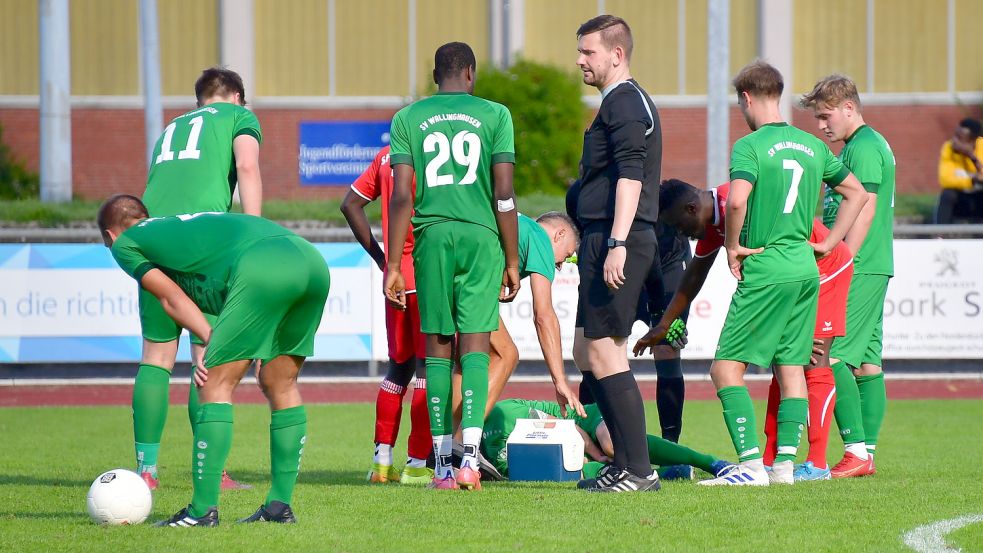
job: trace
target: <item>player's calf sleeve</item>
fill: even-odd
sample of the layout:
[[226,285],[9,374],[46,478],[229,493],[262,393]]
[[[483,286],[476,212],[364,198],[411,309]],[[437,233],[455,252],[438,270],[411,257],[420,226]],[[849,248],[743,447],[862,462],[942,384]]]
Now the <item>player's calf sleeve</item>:
[[149,472],[156,474],[157,457],[168,410],[170,372],[160,367],[147,364],[140,364],[135,380],[132,401],[135,450],[138,472]]
[[387,377],[380,384],[376,400],[376,415],[374,441],[377,444],[385,444],[391,446],[395,444],[398,434],[402,411],[402,403],[406,388],[393,382]]
[[582,380],[579,386],[578,395],[578,400],[584,405],[595,403],[597,380],[591,371],[582,371]]
[[694,466],[712,474],[711,466],[717,459],[710,455],[703,454],[689,448],[653,435],[647,435],[647,443],[650,463],[662,466],[666,466],[683,464]]
[[426,379],[417,379],[412,397],[410,414],[411,418],[411,431],[408,441],[408,455],[411,459],[426,460],[429,455],[432,444],[427,404]]
[[462,429],[483,427],[485,409],[487,404],[488,392],[489,355],[482,352],[471,352],[461,356],[462,382],[462,412],[461,425]]
[[[624,371],[597,380],[606,401],[612,408],[613,421],[608,419],[608,429],[617,428],[621,435],[624,465],[616,462],[637,476],[648,477],[652,471],[649,459],[644,410],[641,394],[633,374],[629,371]],[[615,458],[619,458],[618,444],[615,448]]]
[[683,407],[685,396],[685,384],[682,374],[680,358],[660,360],[655,361],[658,377],[656,385],[656,400],[662,437],[673,442],[678,442],[681,432]]
[[195,433],[197,423],[200,417],[200,413],[201,405],[199,399],[198,389],[192,377],[189,388],[188,403],[188,414],[192,435]]
[[294,407],[271,412],[270,435],[271,482],[271,487],[266,499],[265,505],[269,506],[272,501],[279,501],[290,505],[300,465],[302,453],[306,443],[307,421],[305,406],[301,405]]
[[228,403],[204,403],[202,407],[194,442],[192,466],[193,482],[193,495],[189,514],[195,517],[203,516],[209,508],[218,505],[221,477],[231,446],[233,431],[233,406]]
[[784,398],[779,405],[777,419],[777,454],[775,458],[775,462],[791,461],[795,460],[802,433],[806,426],[808,410],[808,400],[804,398]]
[[722,388],[716,393],[721,401],[723,409],[723,417],[740,462],[761,458],[762,456],[757,435],[754,410],[747,386],[732,386]]
[[426,367],[426,388],[427,400],[430,407],[428,411],[432,436],[451,435],[453,424],[451,406],[452,383],[451,374],[451,359],[427,357],[425,361]]
[[764,429],[766,441],[763,453],[763,464],[767,466],[773,465],[777,454],[778,416],[779,405],[781,400],[780,387],[777,378],[773,375],[769,388]]
[[832,369],[824,366],[805,370],[805,375],[808,393],[808,431],[809,451],[807,460],[812,462],[817,468],[827,468],[826,456],[833,412],[836,401],[836,389]]
[[863,424],[868,452],[874,454],[880,429],[886,413],[886,390],[883,372],[873,375],[857,376],[856,381],[859,392]]
[[846,362],[839,361],[832,364],[832,370],[835,382],[837,397],[834,413],[840,435],[843,440],[844,444],[852,444],[866,441],[865,431],[863,423],[859,390],[856,379]]

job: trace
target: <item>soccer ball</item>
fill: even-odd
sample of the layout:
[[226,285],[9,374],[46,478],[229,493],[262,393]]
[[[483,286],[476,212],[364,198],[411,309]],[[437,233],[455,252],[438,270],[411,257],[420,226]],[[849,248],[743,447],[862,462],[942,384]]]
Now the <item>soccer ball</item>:
[[88,512],[93,521],[99,524],[118,525],[139,524],[147,518],[152,509],[152,497],[150,489],[141,477],[134,472],[124,469],[115,469],[103,473],[96,478],[89,489],[86,502]]

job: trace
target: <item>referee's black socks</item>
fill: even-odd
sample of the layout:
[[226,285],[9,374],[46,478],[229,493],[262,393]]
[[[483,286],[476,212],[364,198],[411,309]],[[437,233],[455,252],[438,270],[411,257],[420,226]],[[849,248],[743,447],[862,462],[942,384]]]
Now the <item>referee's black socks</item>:
[[635,475],[641,477],[648,477],[652,471],[649,458],[644,409],[641,394],[634,376],[630,370],[598,379],[595,397],[612,436],[615,449],[615,465],[627,469]]

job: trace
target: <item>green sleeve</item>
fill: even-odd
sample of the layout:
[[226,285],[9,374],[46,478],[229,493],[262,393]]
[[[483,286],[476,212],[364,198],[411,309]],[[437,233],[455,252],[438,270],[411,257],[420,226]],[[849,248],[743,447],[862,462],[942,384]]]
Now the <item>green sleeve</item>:
[[823,181],[832,187],[838,186],[851,172],[831,151],[824,143],[823,145],[824,167]]
[[514,135],[513,122],[509,110],[504,106],[499,105],[499,119],[495,134],[491,160],[492,164],[501,163],[515,163]]
[[413,166],[413,161],[410,146],[409,131],[406,126],[405,115],[406,108],[397,112],[392,121],[390,133],[390,165],[403,164]]
[[520,275],[523,279],[530,274],[537,273],[542,275],[552,282],[555,276],[555,265],[554,256],[548,235],[540,225],[527,216],[520,215],[519,224],[519,265]]
[[248,109],[242,108],[236,120],[234,131],[234,138],[243,135],[253,136],[262,145],[262,134],[259,122],[254,113]]
[[586,418],[581,418],[577,417],[576,424],[588,434],[592,440],[597,441],[596,434],[596,430],[600,423],[603,422],[603,418],[596,404],[590,404],[588,405],[584,405],[585,412],[587,416]]
[[858,148],[853,154],[849,161],[849,169],[857,178],[861,183],[867,192],[876,194],[879,186],[883,179],[883,160],[874,148]]
[[739,140],[735,143],[731,153],[730,176],[730,180],[743,179],[755,185],[758,175],[758,164],[756,154],[748,137]]
[[111,249],[112,254],[117,263],[124,271],[135,279],[140,282],[144,275],[155,267],[143,254],[137,244],[124,233],[116,239]]

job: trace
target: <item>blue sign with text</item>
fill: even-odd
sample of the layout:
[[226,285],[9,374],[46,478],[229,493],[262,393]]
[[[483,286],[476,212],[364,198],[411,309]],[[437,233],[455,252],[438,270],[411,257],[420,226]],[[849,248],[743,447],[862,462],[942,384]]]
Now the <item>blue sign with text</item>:
[[366,169],[380,149],[389,144],[390,121],[339,121],[337,122],[300,122],[300,131],[298,167],[301,185],[349,185]]

